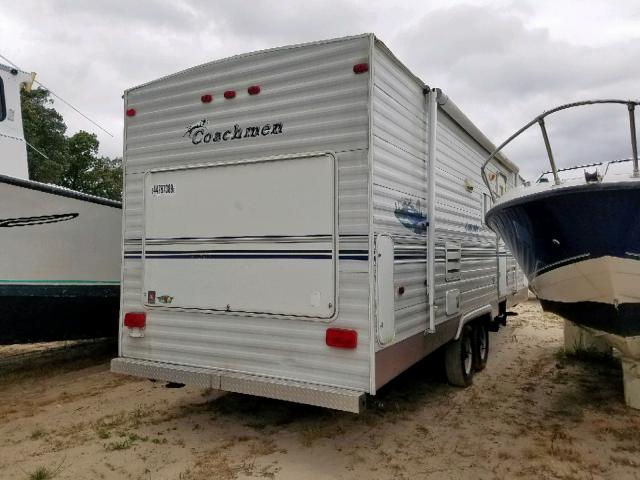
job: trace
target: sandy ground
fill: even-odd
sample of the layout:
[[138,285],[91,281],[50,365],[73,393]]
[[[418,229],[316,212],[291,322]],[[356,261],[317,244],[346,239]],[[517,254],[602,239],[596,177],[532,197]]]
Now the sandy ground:
[[557,319],[543,316],[535,301],[517,307],[518,316],[510,318],[508,327],[493,335],[489,368],[475,377],[473,385],[464,391],[445,384],[435,355],[396,379],[374,398],[367,413],[357,415],[233,394],[224,395],[190,388],[168,389],[163,384],[109,374],[106,355],[56,362],[0,375],[0,479],[208,479],[265,478],[292,479],[390,478],[459,479],[525,478],[538,479],[640,479],[640,413],[624,406],[620,366],[615,362],[569,357],[562,354],[562,323]]

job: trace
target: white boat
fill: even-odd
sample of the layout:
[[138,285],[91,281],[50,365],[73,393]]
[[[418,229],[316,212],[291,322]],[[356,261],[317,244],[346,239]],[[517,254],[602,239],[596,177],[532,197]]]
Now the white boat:
[[[513,189],[500,196],[486,218],[488,225],[502,237],[527,275],[531,289],[539,298],[544,309],[555,313],[579,325],[622,338],[640,336],[640,207],[640,181],[634,111],[639,102],[626,100],[592,100],[560,106],[539,115],[504,142],[486,161],[488,166],[497,152],[536,122],[541,128],[551,168],[534,183]],[[594,163],[562,169],[556,167],[544,120],[550,114],[573,107],[595,104],[620,104],[629,111],[632,158],[614,161],[598,158],[591,159]],[[486,185],[494,187],[494,179],[484,171]]]
[[121,212],[121,203],[28,179],[27,156],[20,105],[20,89],[25,83],[29,87],[35,75],[0,64],[0,343],[9,343],[116,335],[117,329],[119,301]]

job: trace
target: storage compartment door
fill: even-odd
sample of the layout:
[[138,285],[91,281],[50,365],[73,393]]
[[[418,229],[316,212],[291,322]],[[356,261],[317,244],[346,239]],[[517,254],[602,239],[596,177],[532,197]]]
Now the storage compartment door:
[[334,155],[324,154],[271,159],[148,173],[145,180],[144,287],[146,305],[150,307],[181,308],[319,318],[331,318],[336,309],[336,168]]
[[395,336],[395,299],[394,276],[394,244],[393,240],[390,236],[382,234],[377,236],[376,241],[376,308],[377,334],[378,342],[383,345],[392,341]]

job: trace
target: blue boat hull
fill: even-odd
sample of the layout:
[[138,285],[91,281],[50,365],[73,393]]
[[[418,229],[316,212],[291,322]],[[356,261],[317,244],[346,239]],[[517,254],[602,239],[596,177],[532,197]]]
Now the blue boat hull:
[[[640,279],[632,276],[640,267],[640,182],[629,182],[590,184],[566,187],[552,187],[547,190],[524,196],[499,204],[488,212],[486,220],[489,226],[500,235],[514,255],[528,278],[544,309],[560,315],[576,323],[623,336],[640,336],[640,300]],[[611,300],[591,301],[588,282],[594,280],[599,285],[605,283],[612,292]],[[626,281],[624,300],[616,300],[617,292]],[[546,281],[542,293],[535,289]],[[590,272],[591,278],[586,274],[578,279],[579,272]],[[593,274],[595,264],[601,269]],[[572,286],[571,274],[577,279]],[[586,290],[581,298],[580,288]]]

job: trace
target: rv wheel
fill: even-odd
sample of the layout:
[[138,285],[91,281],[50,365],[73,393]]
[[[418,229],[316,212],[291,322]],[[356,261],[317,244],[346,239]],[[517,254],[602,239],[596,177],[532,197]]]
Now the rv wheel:
[[446,347],[445,354],[445,368],[448,382],[453,385],[463,387],[469,386],[472,382],[473,372],[473,332],[470,326],[465,326],[462,331],[459,339],[449,342]]
[[485,322],[476,322],[473,329],[474,337],[474,342],[473,362],[475,371],[481,371],[485,369],[487,364],[489,353],[489,331]]

